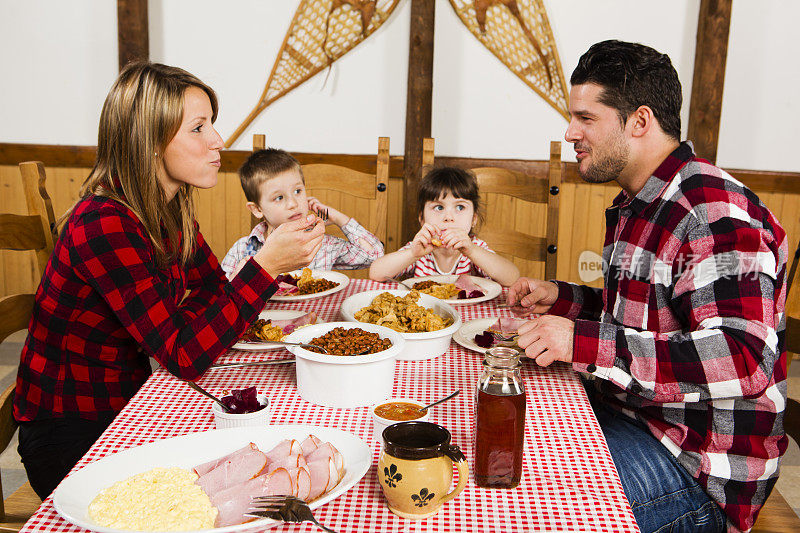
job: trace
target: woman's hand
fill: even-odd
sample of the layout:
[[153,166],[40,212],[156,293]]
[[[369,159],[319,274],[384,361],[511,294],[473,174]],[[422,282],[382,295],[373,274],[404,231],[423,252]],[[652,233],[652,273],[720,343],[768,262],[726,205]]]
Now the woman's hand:
[[420,230],[414,237],[411,244],[411,254],[417,259],[426,255],[432,252],[434,247],[433,241],[439,234],[439,230],[436,226],[429,223],[425,223]]
[[273,278],[280,274],[307,266],[313,259],[321,245],[325,229],[325,223],[315,215],[309,214],[306,218],[282,224],[269,234],[265,240],[264,244],[254,258]]

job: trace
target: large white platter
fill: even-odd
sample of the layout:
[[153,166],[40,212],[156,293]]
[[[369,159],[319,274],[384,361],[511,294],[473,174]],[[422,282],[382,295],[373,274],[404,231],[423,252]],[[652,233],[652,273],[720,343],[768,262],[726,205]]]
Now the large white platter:
[[[294,302],[314,299],[330,295],[340,291],[347,287],[349,281],[349,277],[342,273],[338,272],[319,270],[312,270],[312,277],[316,279],[323,278],[339,284],[331,289],[317,293],[300,295],[294,294],[280,296],[276,295],[272,296],[269,301],[277,301]],[[287,273],[296,276],[300,276],[303,270],[297,270]]]
[[[498,283],[488,278],[473,276],[469,276],[472,281],[482,289],[484,296],[475,298],[461,299],[454,298],[441,300],[452,305],[461,305],[478,303],[490,300],[496,297],[502,293],[502,286]],[[411,278],[404,280],[403,284],[409,288],[413,288],[415,284],[428,280],[440,283],[454,283],[459,276],[457,275],[435,275],[433,276],[427,276]]]
[[[66,520],[80,527],[103,533],[130,533],[126,531],[95,525],[88,515],[88,505],[100,491],[116,482],[156,467],[179,467],[190,469],[197,465],[225,455],[253,442],[262,450],[267,451],[286,438],[302,439],[311,434],[334,445],[344,456],[345,476],[334,490],[311,503],[310,507],[314,509],[341,495],[355,485],[368,471],[372,462],[372,451],[366,443],[353,434],[332,428],[307,425],[274,425],[258,427],[241,427],[195,433],[159,441],[128,449],[105,457],[68,476],[55,490],[53,502],[57,512]],[[203,530],[202,533],[222,533],[272,527],[280,522],[267,519],[260,519],[246,524]]]
[[[258,318],[262,319],[281,320],[293,319],[303,315],[307,314],[307,311],[295,310],[269,309],[261,312]],[[242,350],[267,350],[284,347],[284,345],[271,342],[237,342],[231,348]],[[315,324],[320,322],[318,316]]]

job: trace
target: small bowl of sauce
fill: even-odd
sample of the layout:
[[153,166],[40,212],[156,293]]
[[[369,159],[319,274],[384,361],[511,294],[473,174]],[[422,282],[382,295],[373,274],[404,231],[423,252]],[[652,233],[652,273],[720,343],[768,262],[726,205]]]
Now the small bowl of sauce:
[[374,437],[379,443],[382,442],[382,433],[384,429],[390,425],[401,422],[414,420],[423,421],[428,420],[429,412],[421,409],[425,404],[417,401],[403,398],[392,398],[373,406],[370,410],[373,418],[373,433]]

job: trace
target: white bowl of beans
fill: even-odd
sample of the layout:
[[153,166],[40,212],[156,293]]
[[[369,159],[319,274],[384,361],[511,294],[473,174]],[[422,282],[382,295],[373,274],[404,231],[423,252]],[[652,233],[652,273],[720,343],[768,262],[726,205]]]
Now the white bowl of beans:
[[[422,360],[435,358],[445,353],[451,342],[452,336],[462,326],[462,320],[459,313],[452,306],[441,300],[427,294],[421,293],[419,299],[416,303],[443,318],[451,321],[450,325],[438,330],[423,332],[401,332],[400,334],[406,341],[404,350],[398,355],[398,360]],[[344,300],[341,307],[341,315],[345,320],[362,325],[368,324],[363,322],[358,322],[355,316],[360,310],[371,305],[376,297],[383,293],[388,293],[394,296],[401,297],[408,294],[409,290],[372,290],[353,294]]]
[[339,408],[348,408],[372,405],[392,395],[395,362],[399,353],[403,350],[405,341],[399,333],[383,326],[348,322],[333,322],[307,326],[297,329],[283,340],[290,342],[310,343],[324,346],[330,353],[320,353],[298,346],[287,347],[296,357],[297,388],[301,398],[313,404]]

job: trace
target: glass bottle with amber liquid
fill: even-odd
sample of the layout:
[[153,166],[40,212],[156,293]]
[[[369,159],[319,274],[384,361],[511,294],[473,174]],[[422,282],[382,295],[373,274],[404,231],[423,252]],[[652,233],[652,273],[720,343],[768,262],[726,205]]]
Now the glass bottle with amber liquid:
[[475,455],[474,475],[477,486],[492,488],[514,488],[520,483],[524,442],[524,424],[526,408],[526,395],[520,372],[520,353],[516,350],[504,347],[496,347],[488,350],[485,355],[483,372],[477,383],[476,403],[475,441],[474,445]]

